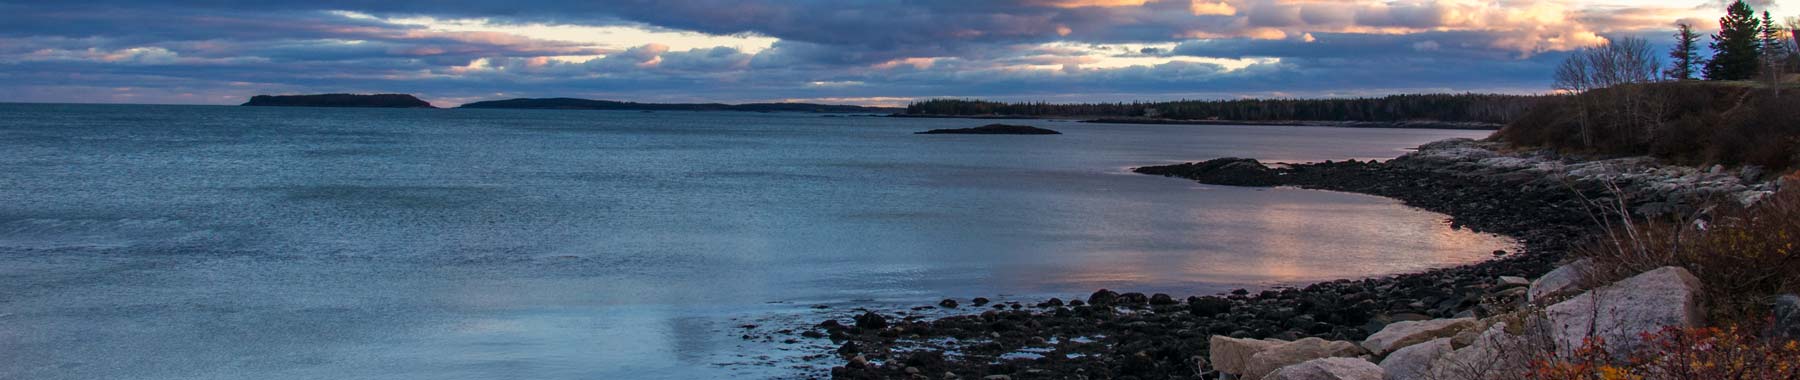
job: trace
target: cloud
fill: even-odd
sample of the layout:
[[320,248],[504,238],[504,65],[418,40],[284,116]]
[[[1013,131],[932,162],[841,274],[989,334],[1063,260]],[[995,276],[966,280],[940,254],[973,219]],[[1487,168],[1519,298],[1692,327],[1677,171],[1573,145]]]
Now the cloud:
[[0,100],[23,100],[93,91],[115,99],[125,87],[137,102],[165,95],[174,101],[194,101],[267,92],[397,91],[454,99],[476,99],[496,94],[718,101],[905,98],[938,96],[1156,98],[1229,95],[1235,93],[1343,94],[1418,89],[1518,91],[1541,90],[1553,61],[1569,50],[1625,35],[1663,38],[1676,20],[1699,20],[1705,29],[1718,10],[1681,3],[1626,6],[1582,0],[1143,0],[850,1],[802,0],[430,1],[426,0],[261,2],[95,0],[87,2],[0,2]]

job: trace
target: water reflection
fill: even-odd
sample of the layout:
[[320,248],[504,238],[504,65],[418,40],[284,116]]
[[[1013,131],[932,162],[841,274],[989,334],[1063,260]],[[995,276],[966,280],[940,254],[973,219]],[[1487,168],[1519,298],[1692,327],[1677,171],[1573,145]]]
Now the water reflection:
[[822,118],[804,114],[563,112],[559,111],[318,109],[0,104],[0,215],[0,378],[58,379],[359,378],[676,378],[793,377],[787,368],[758,364],[822,350],[740,338],[742,324],[808,323],[859,307],[903,307],[934,303],[937,298],[1010,295],[1017,299],[1084,295],[1098,287],[1192,295],[1243,286],[1396,273],[1467,262],[1507,243],[1505,239],[1446,229],[1440,217],[1375,197],[1314,191],[1199,186],[1180,180],[1121,173],[1123,167],[1226,156],[1315,160],[1398,155],[1400,149],[1441,138],[1479,136],[1472,132],[1334,128],[1056,124],[1065,135],[1042,138],[911,135],[918,130],[969,126],[956,119]]

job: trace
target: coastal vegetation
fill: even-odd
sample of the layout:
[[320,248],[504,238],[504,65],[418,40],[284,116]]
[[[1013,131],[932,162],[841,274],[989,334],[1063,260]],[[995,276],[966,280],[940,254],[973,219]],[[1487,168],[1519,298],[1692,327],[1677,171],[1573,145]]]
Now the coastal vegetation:
[[1772,171],[1800,166],[1800,94],[1780,89],[1792,87],[1784,84],[1773,87],[1751,82],[1674,81],[1651,83],[1633,83],[1591,90],[1549,101],[1525,114],[1516,122],[1499,131],[1495,137],[1519,147],[1547,147],[1565,152],[1618,156],[1648,155],[1687,165],[1757,166]]
[[[1701,57],[1695,45],[1698,38],[1686,24],[1676,33],[1669,66],[1659,70],[1661,62],[1647,41],[1635,38],[1622,38],[1577,52],[1561,64],[1555,74],[1556,88],[1569,96],[1549,97],[1499,132],[1495,137],[1521,147],[1544,147],[1565,151],[1616,156],[1649,155],[1688,165],[1748,165],[1771,170],[1800,167],[1800,96],[1786,74],[1798,65],[1793,31],[1775,24],[1767,12],[1759,21],[1750,6],[1740,1],[1729,5],[1727,15],[1720,19],[1720,32],[1712,36],[1712,57]],[[1706,81],[1691,80],[1696,66],[1702,66]]]
[[737,111],[760,112],[802,112],[825,113],[892,113],[900,109],[892,108],[846,105],[834,105],[803,103],[760,103],[738,104],[706,103],[645,103],[569,98],[520,98],[516,99],[474,102],[463,105],[457,108],[484,109],[558,109],[581,110],[635,110],[658,111]]

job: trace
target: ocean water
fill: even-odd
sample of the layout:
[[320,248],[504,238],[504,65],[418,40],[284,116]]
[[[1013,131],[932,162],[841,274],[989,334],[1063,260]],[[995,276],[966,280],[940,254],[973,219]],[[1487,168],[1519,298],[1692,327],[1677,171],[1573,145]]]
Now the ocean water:
[[912,135],[917,130],[984,125],[981,120],[826,117],[811,114],[506,110],[424,110],[0,104],[0,379],[197,379],[780,378],[817,374],[837,361],[804,359],[829,344],[775,333],[867,307],[897,310],[946,298],[1067,299],[1105,288],[1187,295],[1347,277],[1379,276],[1471,262],[1514,243],[1500,237],[1450,229],[1444,217],[1372,196],[1308,190],[1222,187],[1128,173],[1128,167],[1236,156],[1286,162],[1397,157],[1408,147],[1443,138],[1483,136],[1482,132],[1292,127],[1115,125],[1032,120],[1064,136]]

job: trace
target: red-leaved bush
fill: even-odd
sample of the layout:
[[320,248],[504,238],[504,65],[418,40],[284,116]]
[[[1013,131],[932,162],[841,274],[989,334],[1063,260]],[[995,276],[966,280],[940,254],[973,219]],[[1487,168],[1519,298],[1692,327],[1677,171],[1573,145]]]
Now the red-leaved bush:
[[1645,343],[1639,351],[1628,354],[1625,362],[1616,361],[1603,340],[1595,339],[1586,341],[1582,348],[1567,357],[1550,357],[1534,361],[1526,378],[1536,380],[1685,380],[1693,379],[1744,380],[1800,380],[1800,342],[1793,339],[1763,339],[1752,333],[1733,327],[1722,328],[1668,328],[1660,332],[1644,334],[1642,338]]

